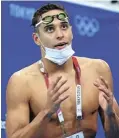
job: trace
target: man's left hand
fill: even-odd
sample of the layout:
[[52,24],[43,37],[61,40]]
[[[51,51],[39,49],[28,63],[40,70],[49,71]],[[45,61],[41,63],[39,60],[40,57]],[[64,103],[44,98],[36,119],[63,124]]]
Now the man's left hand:
[[94,85],[98,88],[99,92],[99,104],[101,108],[102,108],[105,113],[109,112],[108,111],[108,110],[112,110],[113,108],[112,109],[113,105],[113,97],[114,99],[113,93],[110,89],[107,81],[101,76],[94,82]]

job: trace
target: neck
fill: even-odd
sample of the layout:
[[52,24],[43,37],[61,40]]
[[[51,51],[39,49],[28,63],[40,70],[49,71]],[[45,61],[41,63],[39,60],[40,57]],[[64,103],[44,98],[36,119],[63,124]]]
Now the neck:
[[63,72],[68,73],[72,71],[73,69],[73,64],[72,57],[68,59],[67,62],[62,65],[58,65],[54,63],[47,59],[43,58],[41,60],[43,61],[45,69],[48,74],[51,74],[59,72]]

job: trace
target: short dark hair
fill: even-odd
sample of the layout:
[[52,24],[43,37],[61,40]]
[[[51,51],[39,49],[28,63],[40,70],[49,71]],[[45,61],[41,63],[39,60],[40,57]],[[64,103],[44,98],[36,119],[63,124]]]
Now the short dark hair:
[[39,19],[42,15],[43,14],[51,10],[63,10],[61,11],[65,12],[65,15],[66,13],[68,17],[68,15],[66,11],[63,6],[57,4],[53,4],[49,3],[45,5],[44,5],[35,12],[32,19],[32,22],[31,27],[32,25],[35,29],[35,25],[39,22]]

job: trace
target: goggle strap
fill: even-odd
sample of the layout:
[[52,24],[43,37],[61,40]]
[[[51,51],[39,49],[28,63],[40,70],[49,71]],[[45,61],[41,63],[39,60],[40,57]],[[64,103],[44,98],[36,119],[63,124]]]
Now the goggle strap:
[[36,24],[35,27],[36,27],[42,23],[43,21],[42,20]]

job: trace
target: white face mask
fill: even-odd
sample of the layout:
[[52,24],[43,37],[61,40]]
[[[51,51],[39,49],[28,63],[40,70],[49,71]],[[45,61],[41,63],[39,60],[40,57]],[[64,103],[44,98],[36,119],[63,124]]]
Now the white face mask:
[[72,44],[68,45],[64,48],[60,50],[56,49],[53,49],[45,47],[44,46],[45,50],[45,54],[46,52],[45,58],[53,62],[54,63],[59,64],[57,65],[62,65],[63,64],[71,57],[73,57],[71,56],[75,53],[73,49],[72,50],[72,45],[70,45]]
[[[43,50],[45,53],[45,58],[53,62],[54,63],[59,64],[57,65],[62,65],[71,57],[73,57],[71,56],[75,53],[73,49],[72,48],[72,42],[70,45],[66,45],[66,47],[60,50],[56,49],[49,48],[44,46],[42,42],[41,41],[42,46],[41,46]],[[39,38],[40,39],[39,35],[37,35]]]

